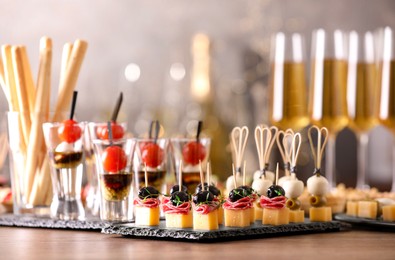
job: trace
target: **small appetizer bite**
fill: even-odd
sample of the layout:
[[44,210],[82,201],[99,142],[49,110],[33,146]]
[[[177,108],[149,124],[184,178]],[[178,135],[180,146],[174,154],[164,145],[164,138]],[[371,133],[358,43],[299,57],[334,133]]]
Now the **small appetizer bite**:
[[[297,179],[296,175],[296,171],[297,159],[299,154],[300,148],[302,142],[300,133],[295,133],[297,134],[292,134],[292,139],[290,153],[289,157],[290,167],[290,177],[285,180],[282,185],[285,191],[285,195],[288,199],[287,198],[286,206],[290,209],[289,216],[289,222],[293,223],[304,222],[304,212],[301,208],[301,203],[298,199],[299,196],[301,196],[304,190],[304,186],[303,182]],[[284,147],[288,148],[286,143]]]
[[[215,230],[219,228],[218,223],[218,213],[219,201],[215,198],[214,194],[207,190],[201,190],[193,196],[193,229],[202,230]],[[200,167],[201,186],[204,187],[204,179],[202,167],[201,169]]]
[[121,92],[119,96],[115,107],[111,118],[111,123],[110,127],[106,124],[99,125],[96,129],[96,137],[102,140],[108,140],[109,138],[109,133],[111,129],[113,140],[117,140],[123,138],[125,133],[125,129],[122,125],[117,123],[117,120],[118,114],[120,110],[123,99],[123,93]]
[[[262,224],[275,225],[281,225],[289,223],[289,210],[286,206],[286,200],[285,193],[284,189],[280,186],[275,184],[270,186],[265,197],[263,194],[260,199],[260,204],[263,209]],[[276,184],[278,179],[278,165],[277,163],[276,176]]]
[[202,191],[203,190],[207,190],[211,192],[214,196],[214,200],[217,200],[219,204],[217,214],[218,212],[218,224],[223,224],[224,215],[224,211],[222,207],[223,202],[224,204],[224,199],[222,195],[221,196],[221,191],[213,184],[208,185],[209,182],[210,184],[211,171],[210,164],[208,161],[207,166],[207,172],[206,170],[207,178],[207,182],[204,182],[204,188],[202,188],[202,184],[200,183],[196,188],[195,194],[196,192],[196,194]]
[[[258,125],[255,129],[255,140],[257,149],[259,165],[259,170],[254,173],[254,177],[252,185],[253,191],[254,189],[259,196],[266,194],[267,189],[273,184],[275,178],[273,173],[268,170],[268,164],[270,156],[270,153],[277,136],[278,128],[274,127],[269,128],[262,125]],[[263,210],[260,205],[259,201],[255,200],[253,204],[254,208],[254,215],[253,213],[254,220],[262,220]]]
[[159,198],[160,194],[158,190],[152,186],[148,186],[147,175],[147,170],[145,173],[145,186],[140,189],[138,193],[138,198],[134,199],[135,211],[135,225],[155,226],[159,225],[160,217],[160,210],[159,208],[160,202]]
[[[332,212],[331,207],[326,206],[326,198],[325,196],[328,192],[329,188],[329,184],[326,178],[320,174],[321,168],[321,160],[328,138],[328,130],[324,127],[320,129],[316,126],[312,126],[308,131],[308,135],[313,156],[315,162],[315,166],[314,175],[307,180],[307,189],[310,195],[310,199],[309,199],[311,207],[309,210],[309,215],[310,221],[315,222],[327,222],[332,220]],[[317,132],[317,153],[315,150],[313,141],[311,133],[314,128]],[[324,139],[322,143],[321,142],[322,136]]]
[[187,187],[184,185],[182,185],[182,161],[180,163],[179,179],[178,177],[179,184],[172,187],[170,191],[170,198],[165,197],[162,202],[162,208],[165,215],[166,223],[166,227],[171,228],[193,228],[192,206],[191,208],[190,196],[187,192]]
[[234,186],[235,188],[231,190],[227,199],[223,205],[224,213],[224,226],[229,227],[245,227],[250,226],[251,222],[251,215],[252,211],[251,210],[253,207],[252,203],[251,194],[248,189],[240,187],[236,189],[237,185],[236,174],[233,166],[234,182]]

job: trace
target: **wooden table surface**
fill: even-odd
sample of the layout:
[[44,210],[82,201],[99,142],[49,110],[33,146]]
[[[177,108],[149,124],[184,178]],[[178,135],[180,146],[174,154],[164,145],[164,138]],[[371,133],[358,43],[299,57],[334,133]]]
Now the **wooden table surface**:
[[114,235],[107,235],[92,231],[57,230],[32,228],[0,227],[0,259],[117,259],[203,259],[207,260],[222,259],[237,259],[241,260],[254,259],[266,259],[270,260],[287,259],[325,259],[371,259],[376,260],[395,259],[395,232],[357,230],[328,233],[311,234],[248,240],[213,243],[198,243],[136,239],[126,238]]

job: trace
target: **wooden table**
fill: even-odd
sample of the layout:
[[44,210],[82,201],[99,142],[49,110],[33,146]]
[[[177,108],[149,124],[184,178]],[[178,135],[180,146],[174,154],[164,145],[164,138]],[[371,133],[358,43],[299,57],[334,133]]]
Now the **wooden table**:
[[385,232],[356,230],[330,233],[311,234],[248,240],[214,243],[195,243],[124,238],[119,236],[100,234],[99,232],[87,231],[59,230],[8,227],[0,227],[0,259],[118,259],[203,259],[207,260],[222,259],[266,259],[270,260],[289,259],[293,256],[297,259],[371,259],[376,260],[395,259],[395,233]]

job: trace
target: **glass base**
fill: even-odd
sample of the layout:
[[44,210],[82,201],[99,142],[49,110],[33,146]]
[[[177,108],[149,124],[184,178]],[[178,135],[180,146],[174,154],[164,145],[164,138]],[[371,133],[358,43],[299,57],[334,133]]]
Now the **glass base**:
[[107,221],[111,221],[124,222],[133,220],[133,213],[127,199],[119,201],[107,201],[103,199],[101,204],[100,207],[100,216],[101,220]]
[[65,220],[85,220],[85,213],[83,205],[81,201],[79,200],[62,200],[54,199],[51,205],[51,218]]

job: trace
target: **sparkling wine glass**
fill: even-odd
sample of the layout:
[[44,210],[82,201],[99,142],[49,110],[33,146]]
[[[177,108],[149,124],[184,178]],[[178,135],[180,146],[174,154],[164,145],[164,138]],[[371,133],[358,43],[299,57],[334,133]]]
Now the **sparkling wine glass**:
[[349,48],[348,71],[347,94],[348,112],[350,120],[350,126],[356,135],[358,143],[357,149],[358,153],[358,163],[356,188],[361,189],[366,189],[370,187],[367,182],[366,173],[368,158],[367,154],[368,140],[368,134],[370,130],[378,124],[377,113],[377,99],[378,95],[377,90],[377,67],[375,61],[375,47],[373,33],[367,32],[361,35],[354,31],[349,34]]
[[349,120],[348,116],[346,95],[347,75],[347,48],[345,33],[337,29],[332,33],[327,32],[322,29],[314,30],[312,37],[311,70],[309,113],[312,124],[328,128],[329,132],[329,136],[326,151],[325,174],[332,189],[336,186],[335,145],[337,133],[347,126]]
[[295,33],[288,35],[282,32],[278,32],[272,37],[271,54],[271,62],[270,85],[269,113],[271,123],[283,130],[291,128],[295,131],[299,131],[309,124],[309,120],[307,108],[305,64],[305,59],[304,42],[303,37],[299,34]]
[[[383,32],[383,34],[380,48],[379,63],[379,90],[380,88],[379,98],[380,102],[378,104],[378,116],[381,124],[383,125],[391,131],[395,138],[395,48],[393,31],[390,27],[386,27]],[[392,161],[393,166],[392,174],[393,172],[392,187],[392,192],[395,192],[395,139],[394,137],[393,152],[393,159]]]

